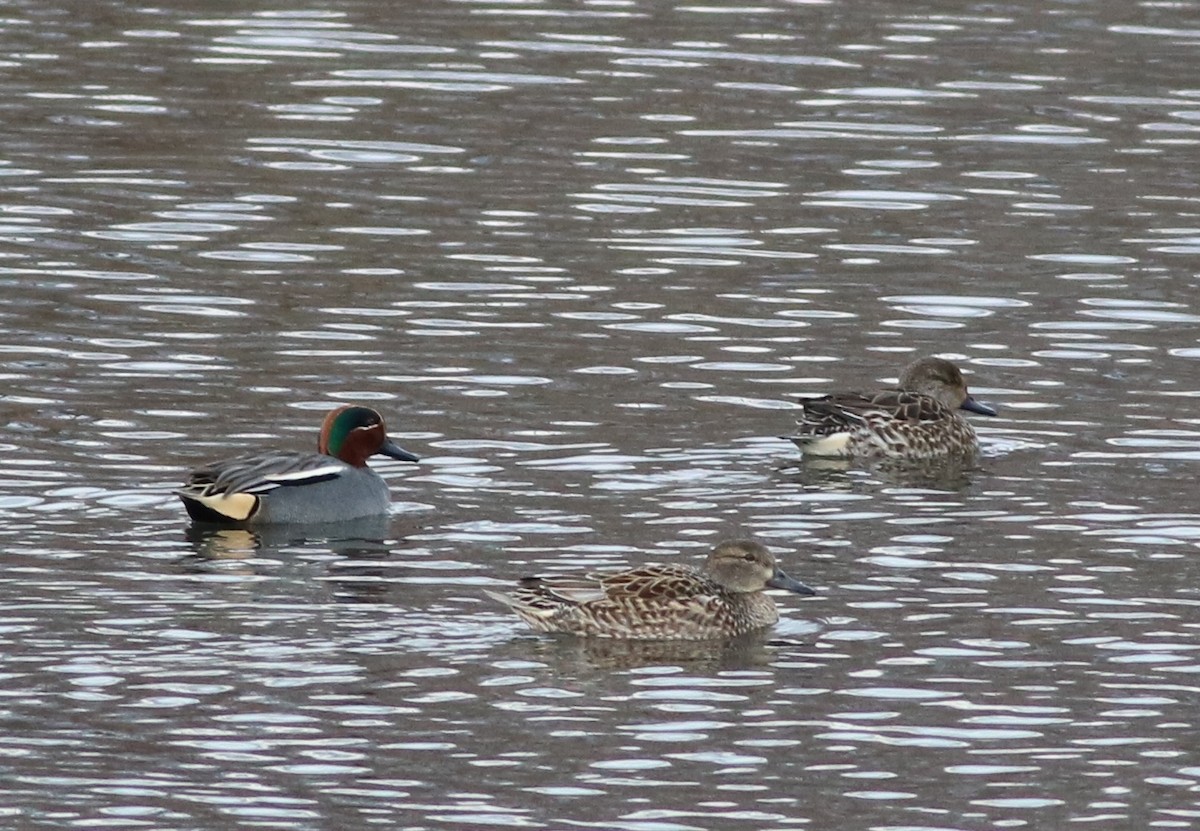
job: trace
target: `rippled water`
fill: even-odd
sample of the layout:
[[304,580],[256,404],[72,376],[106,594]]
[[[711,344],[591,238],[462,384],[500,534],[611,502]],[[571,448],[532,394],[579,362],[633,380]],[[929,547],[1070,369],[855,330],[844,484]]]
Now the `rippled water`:
[[[3,683],[0,824],[17,828],[435,828],[770,829],[1189,828],[1200,818],[1196,725],[1199,509],[1189,483],[1200,454],[1197,148],[1200,126],[1193,8],[1176,3],[995,5],[762,3],[738,6],[600,2],[347,3],[283,6],[8,3],[5,8],[0,217],[0,640]],[[821,588],[816,599],[780,598],[785,621],[765,636],[723,645],[589,643],[532,636],[480,590],[531,572],[699,559],[715,540],[747,532],[770,543],[789,572]],[[195,463],[254,446],[308,447],[332,402],[372,402],[422,464],[377,463],[397,501],[391,517],[347,526],[255,532],[193,530],[169,491]],[[843,466],[801,466],[789,442],[794,394],[887,384],[913,355],[938,352],[958,361],[1002,417],[977,421],[985,449],[978,468],[916,478]]]

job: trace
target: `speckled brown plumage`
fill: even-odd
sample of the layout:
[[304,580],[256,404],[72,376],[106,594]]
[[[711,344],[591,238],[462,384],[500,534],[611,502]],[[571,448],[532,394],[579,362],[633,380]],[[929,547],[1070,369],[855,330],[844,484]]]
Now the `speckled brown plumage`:
[[562,632],[591,637],[698,640],[730,637],[774,624],[779,616],[773,600],[762,592],[766,588],[782,588],[801,594],[813,594],[813,590],[781,572],[767,548],[750,539],[723,542],[712,551],[703,569],[677,564],[650,565],[619,572],[564,576],[523,578],[513,592],[486,592],[509,607],[534,629],[544,632]]
[[828,456],[874,456],[904,458],[917,460],[976,453],[978,446],[974,429],[958,410],[965,409],[983,414],[996,415],[994,410],[975,401],[970,395],[960,370],[950,362],[939,358],[923,358],[908,366],[901,375],[899,388],[868,394],[853,392],[836,393],[802,402],[803,411],[796,434],[788,437],[806,454]]

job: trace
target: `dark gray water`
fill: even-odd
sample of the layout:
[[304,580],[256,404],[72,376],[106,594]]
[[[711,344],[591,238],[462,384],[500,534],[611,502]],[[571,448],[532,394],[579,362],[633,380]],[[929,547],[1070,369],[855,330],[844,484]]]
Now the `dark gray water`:
[[[4,4],[0,154],[0,824],[14,828],[389,828],[806,829],[1189,828],[1199,822],[1200,518],[1193,482],[1200,453],[1198,7],[1188,3],[916,4],[537,2],[240,4],[27,3]],[[785,619],[771,634],[728,645],[597,644],[533,637],[480,590],[531,572],[699,559],[717,539],[753,533],[820,597],[780,597]],[[170,491],[197,462],[259,446],[311,447],[323,412],[343,400],[376,405],[422,465],[377,462],[397,501],[392,517],[348,527],[215,533],[191,530]],[[925,480],[796,464],[789,393],[887,384],[913,355],[951,356],[1002,417],[977,421],[986,452],[978,469]]]

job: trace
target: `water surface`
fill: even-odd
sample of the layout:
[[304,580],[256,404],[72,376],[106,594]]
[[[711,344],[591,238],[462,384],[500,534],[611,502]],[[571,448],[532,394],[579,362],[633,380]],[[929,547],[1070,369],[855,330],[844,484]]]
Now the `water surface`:
[[[4,17],[0,304],[0,645],[4,690],[0,815],[17,828],[432,828],[765,829],[1187,828],[1200,813],[1195,732],[1199,513],[1189,484],[1199,453],[1195,165],[1200,99],[1191,71],[1197,34],[1177,4],[922,5],[561,3],[496,2],[155,7],[10,3]],[[589,643],[532,636],[480,591],[526,574],[659,561],[698,562],[716,540],[743,533],[764,539],[791,573],[821,588],[817,599],[780,598],[785,620],[763,636],[721,645]],[[323,412],[343,400],[376,405],[422,464],[375,463],[393,487],[394,514],[374,522],[262,533],[192,529],[170,491],[196,463],[256,446],[312,447]],[[985,449],[978,468],[916,479],[858,467],[801,465],[787,441],[796,394],[890,384],[913,356],[950,356],[1001,417],[976,420]]]

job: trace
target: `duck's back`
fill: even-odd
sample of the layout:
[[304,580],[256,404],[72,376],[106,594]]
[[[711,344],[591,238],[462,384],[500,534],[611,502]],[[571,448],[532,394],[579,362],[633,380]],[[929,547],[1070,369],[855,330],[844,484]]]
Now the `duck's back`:
[[386,513],[390,503],[389,491],[383,479],[368,467],[354,467],[331,456],[315,453],[276,451],[220,461],[196,470],[184,487],[176,491],[193,519],[202,522],[243,522],[248,524],[336,522]]
[[900,456],[913,459],[971,452],[976,448],[975,434],[969,422],[952,409],[931,396],[899,389],[881,391],[871,395],[856,393],[839,393],[805,401],[796,436],[789,436],[804,452],[814,455],[847,456]]
[[521,588],[509,596],[491,594],[511,606],[525,621],[538,631],[568,633],[592,637],[692,640],[724,638],[771,625],[779,619],[773,600],[759,592],[740,594],[730,593],[701,572],[688,566],[673,564],[643,567],[613,574],[589,575],[583,578],[530,578],[522,581]]

